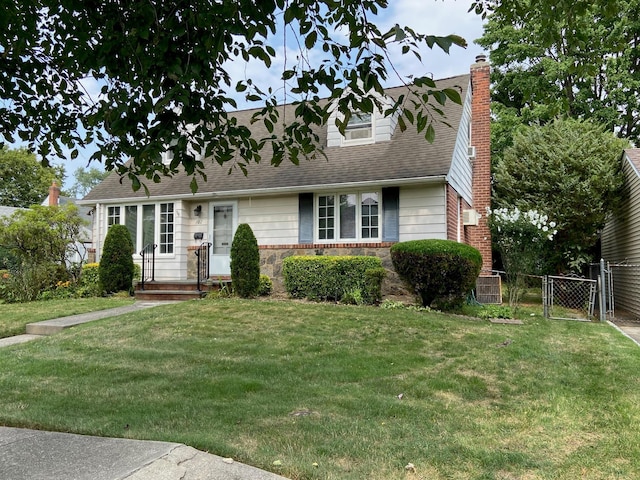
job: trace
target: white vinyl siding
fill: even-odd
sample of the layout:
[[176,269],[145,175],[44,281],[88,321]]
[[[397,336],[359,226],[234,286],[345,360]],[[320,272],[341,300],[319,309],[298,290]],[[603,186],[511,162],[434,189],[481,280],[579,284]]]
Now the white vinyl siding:
[[250,225],[255,235],[259,245],[286,245],[298,243],[298,195],[288,195],[286,196],[279,196],[241,199],[238,204],[239,223],[246,223]]
[[473,165],[468,156],[468,147],[473,145],[473,141],[470,137],[471,107],[471,96],[470,94],[465,97],[460,125],[458,129],[450,171],[448,176],[448,180],[451,185],[469,205],[473,205],[472,186]]
[[[143,230],[147,228],[146,240],[158,244],[156,255],[155,280],[187,280],[187,247],[193,243],[193,232],[178,219],[188,218],[189,214],[183,202],[175,200],[175,202],[114,205],[99,205],[96,221],[94,225],[95,245],[98,262],[102,253],[105,237],[108,230],[109,215],[120,209],[120,223],[128,227],[130,234],[133,233],[134,251],[134,262],[140,265],[141,261],[140,252],[143,247]],[[165,236],[165,251],[161,252],[160,248],[162,236],[160,227],[163,222],[166,234],[173,230],[173,246],[169,247],[171,240],[169,236]],[[163,220],[161,214],[164,210],[166,214],[173,213],[173,221],[168,214]],[[148,215],[147,222],[143,221],[145,208]],[[172,221],[174,226],[169,227]]]
[[[612,263],[625,263],[629,265],[640,265],[640,173],[625,156],[623,168],[629,189],[629,197],[624,206],[620,216],[609,221],[604,228],[602,236],[602,255],[605,261]],[[614,294],[616,307],[640,316],[640,268],[614,268]]]
[[447,239],[446,218],[445,185],[434,185],[419,187],[404,187],[400,189],[399,207],[399,241],[404,241],[422,239]]

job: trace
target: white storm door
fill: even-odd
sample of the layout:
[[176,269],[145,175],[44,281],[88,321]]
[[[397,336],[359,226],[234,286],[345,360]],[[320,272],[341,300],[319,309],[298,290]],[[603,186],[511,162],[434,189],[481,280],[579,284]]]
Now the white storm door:
[[212,225],[212,237],[211,259],[210,274],[213,278],[217,275],[230,275],[230,251],[234,233],[237,226],[237,207],[235,202],[229,202],[225,203],[217,202],[211,205],[210,212],[212,212],[212,216],[210,224]]

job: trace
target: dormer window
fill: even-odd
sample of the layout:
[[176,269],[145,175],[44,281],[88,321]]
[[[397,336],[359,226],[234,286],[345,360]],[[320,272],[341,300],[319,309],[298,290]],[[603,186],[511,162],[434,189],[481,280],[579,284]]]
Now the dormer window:
[[371,113],[365,113],[360,112],[352,114],[352,115],[346,127],[344,138],[345,142],[364,143],[373,139],[373,119]]
[[352,111],[346,126],[344,133],[340,132],[337,124],[344,120],[343,114],[339,112],[337,106],[333,111],[329,119],[327,129],[327,147],[347,147],[371,144],[381,142],[389,141],[396,127],[399,111],[390,116],[385,116],[382,112],[393,106],[394,99],[380,96],[379,100],[382,106],[380,109],[374,108],[373,113],[367,113],[360,111]]

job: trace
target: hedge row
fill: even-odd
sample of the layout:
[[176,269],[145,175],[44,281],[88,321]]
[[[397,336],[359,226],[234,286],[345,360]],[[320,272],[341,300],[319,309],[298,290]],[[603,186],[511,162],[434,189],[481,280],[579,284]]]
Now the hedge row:
[[378,257],[368,256],[292,256],[283,260],[283,273],[286,291],[294,298],[307,298],[313,300],[347,300],[351,303],[365,303],[372,304],[378,302],[381,298],[381,285],[385,272]]

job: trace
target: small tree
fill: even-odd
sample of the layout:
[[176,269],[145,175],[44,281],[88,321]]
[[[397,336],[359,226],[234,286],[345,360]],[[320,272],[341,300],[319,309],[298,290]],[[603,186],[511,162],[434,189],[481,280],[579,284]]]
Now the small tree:
[[83,222],[74,204],[60,207],[33,206],[29,209],[16,211],[12,216],[0,219],[0,246],[1,264],[10,270],[10,285],[5,290],[5,300],[18,302],[34,300],[44,290],[59,282],[68,280],[67,260],[80,238]]
[[622,150],[628,146],[628,141],[619,139],[599,126],[590,122],[569,119],[556,121],[543,126],[534,126],[521,129],[513,136],[513,145],[505,150],[504,154],[495,165],[494,180],[494,201],[496,206],[511,209],[517,206],[522,212],[531,211],[543,212],[556,222],[558,232],[555,238],[553,251],[547,250],[547,255],[558,271],[578,271],[592,259],[586,254],[596,243],[608,215],[616,211],[624,197],[624,176],[622,172],[620,159]]
[[258,246],[256,238],[251,228],[248,224],[240,224],[234,236],[230,252],[231,260],[231,278],[234,291],[240,296],[246,298],[256,296],[258,292],[260,283],[260,258]]
[[108,293],[126,290],[127,291],[131,290],[134,271],[134,265],[132,255],[134,250],[132,241],[128,229],[123,225],[112,225],[109,229],[105,240],[103,252],[100,260],[99,273],[99,278],[102,289]]
[[543,264],[543,257],[549,243],[557,232],[555,222],[549,220],[547,216],[534,210],[522,212],[517,207],[510,210],[506,208],[498,209],[488,212],[488,220],[495,246],[501,254],[503,266],[505,270],[508,288],[509,304],[515,316],[520,300],[525,289],[525,275],[536,273]]

